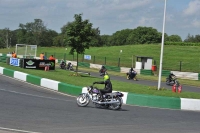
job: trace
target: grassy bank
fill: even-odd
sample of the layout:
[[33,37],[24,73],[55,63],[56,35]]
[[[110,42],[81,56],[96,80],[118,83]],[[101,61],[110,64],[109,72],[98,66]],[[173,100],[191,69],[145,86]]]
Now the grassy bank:
[[[81,61],[99,64],[104,64],[112,66],[118,66],[119,56],[120,58],[120,66],[129,67],[131,67],[133,61],[133,67],[135,67],[136,55],[143,56],[153,57],[153,59],[158,67],[159,67],[160,57],[160,50],[161,48],[159,44],[150,44],[146,45],[127,45],[123,46],[101,47],[92,47],[89,49],[85,50],[85,55],[91,55],[92,59],[88,61],[89,60],[83,60],[83,56],[81,54],[79,57],[79,61]],[[200,73],[200,47],[196,46],[181,46],[165,45],[164,47],[163,58],[163,69],[166,70],[182,71],[189,72],[196,72]],[[76,55],[74,56],[69,54],[70,48],[66,50],[65,48],[51,47],[38,47],[37,54],[38,57],[40,53],[45,52],[46,52],[48,57],[52,54],[54,54],[57,59],[63,59],[65,56],[67,60],[76,60]],[[0,53],[6,53],[10,52],[14,50],[14,48],[10,48],[12,49],[0,49]],[[122,53],[119,52],[122,50]],[[66,56],[63,55],[66,54]]]
[[[23,72],[45,78],[56,80],[62,82],[79,86],[86,86],[90,85],[95,81],[100,81],[103,79],[101,78],[94,77],[87,75],[81,74],[81,76],[72,76],[72,72],[59,69],[52,71],[35,70],[25,69],[17,67],[7,65],[4,63],[0,63],[0,66],[3,67],[14,70]],[[112,80],[113,88],[115,90],[119,91],[130,92],[140,94],[156,95],[161,96],[176,97],[189,98],[193,98],[200,99],[200,93],[186,92],[183,91],[182,93],[172,93],[171,90],[168,90],[164,88],[158,91],[156,87],[147,86],[124,82]],[[101,88],[105,87],[102,85],[96,85],[97,87]]]

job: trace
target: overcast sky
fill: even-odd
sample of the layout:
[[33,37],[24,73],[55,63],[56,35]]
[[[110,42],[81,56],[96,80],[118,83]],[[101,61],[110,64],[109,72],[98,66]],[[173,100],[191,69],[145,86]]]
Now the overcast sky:
[[[11,30],[18,29],[20,23],[25,24],[28,22],[34,22],[34,19],[42,19],[48,29],[56,30],[59,34],[61,32],[60,28],[68,22],[74,21],[74,14],[83,14],[83,19],[89,19],[90,22],[93,23],[93,28],[99,27],[102,36],[104,34],[111,35],[117,31],[124,29],[133,29],[139,26],[144,26],[156,28],[160,32],[162,32],[163,19],[164,9],[164,0],[0,0],[0,29],[3,29],[7,27]],[[187,36],[189,32],[191,35],[195,35],[200,34],[200,0],[167,0],[166,19],[165,32],[169,35],[175,34],[180,35],[184,40]]]

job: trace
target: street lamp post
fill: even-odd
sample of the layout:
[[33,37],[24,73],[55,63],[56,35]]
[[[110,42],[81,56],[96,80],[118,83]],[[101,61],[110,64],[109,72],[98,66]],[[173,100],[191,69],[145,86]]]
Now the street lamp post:
[[160,56],[160,60],[159,73],[158,87],[158,91],[159,90],[161,86],[161,82],[162,68],[163,52],[164,44],[164,37],[165,25],[165,21],[166,7],[166,1],[168,0],[165,0],[164,9],[163,25],[162,38],[161,51]]

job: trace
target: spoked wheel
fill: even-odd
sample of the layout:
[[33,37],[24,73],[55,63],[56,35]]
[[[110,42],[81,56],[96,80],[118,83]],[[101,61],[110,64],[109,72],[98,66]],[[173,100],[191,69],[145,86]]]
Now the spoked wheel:
[[90,101],[89,97],[84,94],[82,94],[77,97],[77,102],[78,106],[84,107],[88,105]]
[[113,110],[119,110],[121,108],[122,104],[123,103],[121,98],[119,97],[113,99],[116,101],[119,101],[116,103],[110,104],[109,108]]

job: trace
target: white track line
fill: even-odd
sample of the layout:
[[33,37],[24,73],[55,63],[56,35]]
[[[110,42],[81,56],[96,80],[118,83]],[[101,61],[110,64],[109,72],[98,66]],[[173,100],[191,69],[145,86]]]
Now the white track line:
[[12,131],[24,133],[42,133],[40,132],[35,132],[22,130],[14,129],[8,128],[0,127],[0,129],[7,131]]

